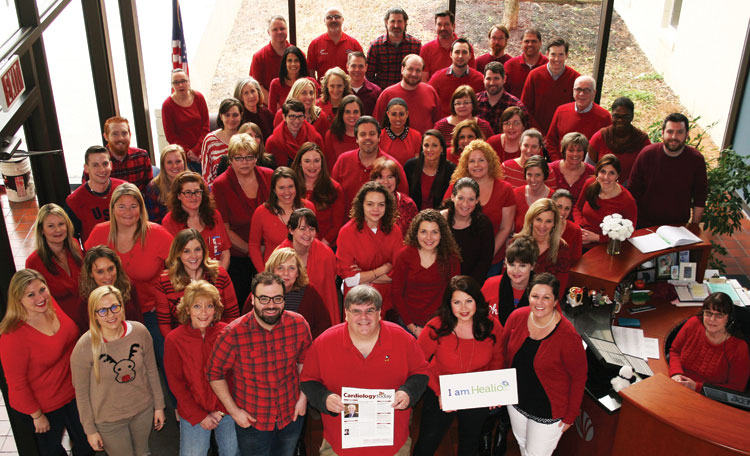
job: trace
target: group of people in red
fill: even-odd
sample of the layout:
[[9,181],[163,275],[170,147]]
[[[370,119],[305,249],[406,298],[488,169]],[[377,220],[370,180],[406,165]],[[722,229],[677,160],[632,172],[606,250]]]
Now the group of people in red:
[[[254,55],[249,76],[237,82],[233,97],[222,100],[213,132],[204,96],[192,89],[186,70],[172,71],[173,91],[161,109],[167,140],[155,178],[147,151],[131,147],[128,119],[113,117],[104,124],[105,146],[92,146],[85,152],[84,181],[61,205],[48,204],[40,208],[35,228],[37,248],[11,282],[6,316],[0,324],[0,354],[9,384],[10,405],[32,419],[42,454],[59,453],[62,431],[67,428],[76,456],[104,449],[111,455],[145,455],[151,430],[163,427],[165,400],[176,404],[182,455],[206,454],[213,433],[221,454],[291,455],[299,444],[308,405],[322,412],[324,431],[322,454],[411,454],[410,407],[423,400],[421,425],[413,454],[434,454],[453,419],[458,417],[459,454],[477,454],[481,434],[499,416],[494,407],[455,411],[443,410],[438,376],[513,367],[517,371],[519,403],[502,409],[523,452],[550,455],[578,414],[588,369],[579,335],[559,310],[570,270],[586,249],[605,240],[599,225],[605,216],[618,213],[638,226],[700,223],[707,192],[705,159],[686,143],[690,124],[683,114],[669,114],[662,126],[663,142],[654,144],[632,124],[635,108],[629,98],[617,98],[608,112],[595,103],[596,81],[564,65],[570,48],[565,39],[552,39],[543,55],[539,30],[524,30],[521,56],[505,55],[509,31],[498,24],[489,30],[490,53],[474,58],[471,42],[454,34],[455,19],[448,10],[434,15],[437,38],[424,45],[406,32],[408,14],[397,7],[384,14],[386,33],[372,42],[366,56],[357,40],[343,32],[343,12],[332,7],[323,14],[327,32],[311,42],[306,55],[288,43],[285,18],[275,15],[269,22],[270,43]],[[673,379],[696,390],[705,381],[743,390],[750,370],[746,345],[735,337],[731,327],[732,306],[712,294],[697,321],[688,323],[673,347]],[[342,386],[396,389],[396,420],[392,447],[342,448]],[[169,385],[163,393],[160,372]]]

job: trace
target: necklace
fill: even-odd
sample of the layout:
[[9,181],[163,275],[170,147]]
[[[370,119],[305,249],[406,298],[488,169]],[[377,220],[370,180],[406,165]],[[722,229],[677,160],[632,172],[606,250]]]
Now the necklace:
[[531,317],[531,321],[534,326],[539,329],[544,329],[548,327],[553,321],[555,318],[556,314],[556,310],[553,310],[553,313],[551,317],[547,323],[541,326],[536,323],[535,320],[534,315],[530,314]]

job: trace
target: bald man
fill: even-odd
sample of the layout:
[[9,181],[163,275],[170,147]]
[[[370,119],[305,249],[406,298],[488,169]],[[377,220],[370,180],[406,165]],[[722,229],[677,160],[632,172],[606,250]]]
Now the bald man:
[[347,55],[352,52],[363,52],[363,48],[357,40],[343,32],[344,16],[340,7],[331,7],[324,12],[323,20],[327,29],[325,33],[312,40],[308,48],[307,57],[308,68],[311,74],[320,80],[329,68],[338,67],[347,72]]

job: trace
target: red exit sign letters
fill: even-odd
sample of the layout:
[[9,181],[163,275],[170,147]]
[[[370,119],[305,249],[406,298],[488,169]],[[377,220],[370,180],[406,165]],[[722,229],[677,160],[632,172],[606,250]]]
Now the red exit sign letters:
[[0,106],[6,113],[25,90],[25,86],[20,63],[18,56],[13,56],[0,70],[0,81],[2,85],[3,94],[0,98]]

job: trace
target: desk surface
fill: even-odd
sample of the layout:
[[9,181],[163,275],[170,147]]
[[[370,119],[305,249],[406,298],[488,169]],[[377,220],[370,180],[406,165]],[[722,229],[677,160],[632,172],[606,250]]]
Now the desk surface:
[[627,401],[642,412],[657,419],[667,426],[685,435],[723,448],[738,451],[743,454],[750,453],[750,414],[709,399],[676,383],[664,375],[656,374],[655,376],[633,385],[619,392],[624,401],[623,410]]

